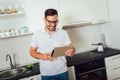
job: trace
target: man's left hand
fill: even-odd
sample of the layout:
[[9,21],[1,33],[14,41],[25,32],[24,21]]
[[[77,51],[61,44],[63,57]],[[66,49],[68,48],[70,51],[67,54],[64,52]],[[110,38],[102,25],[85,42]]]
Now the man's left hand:
[[75,53],[75,48],[70,48],[72,49],[69,49],[64,53],[68,56],[73,56]]

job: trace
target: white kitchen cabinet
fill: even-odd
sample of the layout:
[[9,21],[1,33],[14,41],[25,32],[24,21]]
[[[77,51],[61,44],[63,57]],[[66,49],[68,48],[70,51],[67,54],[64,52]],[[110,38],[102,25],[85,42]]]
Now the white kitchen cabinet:
[[74,68],[74,66],[68,68],[69,80],[76,80]]
[[105,58],[105,63],[107,76],[107,80],[120,80],[120,54],[117,54],[119,55],[115,55],[110,57]]
[[34,75],[36,76],[31,76],[26,78],[18,79],[21,80],[41,80],[41,76],[39,75]]
[[[76,80],[75,76],[74,67],[72,66],[73,67],[69,67],[68,70],[69,76],[69,80]],[[18,80],[41,80],[41,75],[39,74],[40,75],[31,76],[26,78],[20,79]]]
[[107,22],[109,20],[108,15],[108,4],[107,0],[89,0],[89,4],[90,14],[90,18],[93,24]]
[[108,21],[108,14],[107,1],[105,0],[57,0],[53,1],[43,0],[25,0],[26,10],[26,14],[27,20],[26,20],[28,25],[30,29],[30,32],[34,32],[39,29],[44,27],[44,23],[43,19],[44,17],[44,13],[47,8],[54,8],[58,10],[59,18],[59,22],[58,26],[78,26],[90,24],[92,23],[90,22],[95,23],[100,23]]
[[30,28],[30,32],[34,32],[39,29],[44,27],[45,25],[43,20],[44,16],[44,13],[46,9],[51,8],[57,9],[59,12],[59,1],[57,0],[52,1],[54,0],[25,0],[26,8],[26,12],[27,22]]
[[28,78],[21,78],[23,79],[18,79],[21,80],[28,80]]
[[62,23],[60,23],[64,26],[73,25],[85,24],[90,22],[89,11],[88,0],[60,0],[60,15]]
[[34,76],[28,77],[28,80],[41,80],[41,76],[39,75]]

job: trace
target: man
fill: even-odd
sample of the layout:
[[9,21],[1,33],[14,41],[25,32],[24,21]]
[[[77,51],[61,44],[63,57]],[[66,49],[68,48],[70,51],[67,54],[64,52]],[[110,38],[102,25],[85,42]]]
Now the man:
[[[34,34],[32,38],[30,49],[30,55],[35,58],[39,59],[40,68],[41,78],[43,80],[68,80],[68,74],[67,69],[66,60],[65,56],[58,57],[53,59],[51,56],[52,50],[56,47],[66,46],[70,46],[72,45],[68,35],[65,31],[56,27],[59,21],[58,18],[58,14],[56,10],[54,9],[47,9],[45,12],[44,23],[45,21],[45,27],[39,31]],[[74,47],[70,49],[69,49],[65,52],[66,56],[73,56],[75,54],[75,50]]]

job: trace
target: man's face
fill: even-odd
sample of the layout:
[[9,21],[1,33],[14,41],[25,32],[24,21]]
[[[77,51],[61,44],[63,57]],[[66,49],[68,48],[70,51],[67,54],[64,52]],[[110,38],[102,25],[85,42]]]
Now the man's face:
[[50,31],[55,31],[56,29],[56,27],[58,23],[58,16],[56,15],[52,15],[54,16],[47,16],[44,20],[46,24],[46,28]]

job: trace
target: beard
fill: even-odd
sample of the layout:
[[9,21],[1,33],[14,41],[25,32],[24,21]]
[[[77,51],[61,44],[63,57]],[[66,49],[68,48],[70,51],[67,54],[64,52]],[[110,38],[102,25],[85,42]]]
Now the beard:
[[54,26],[47,26],[47,29],[52,32],[56,30],[56,25]]

